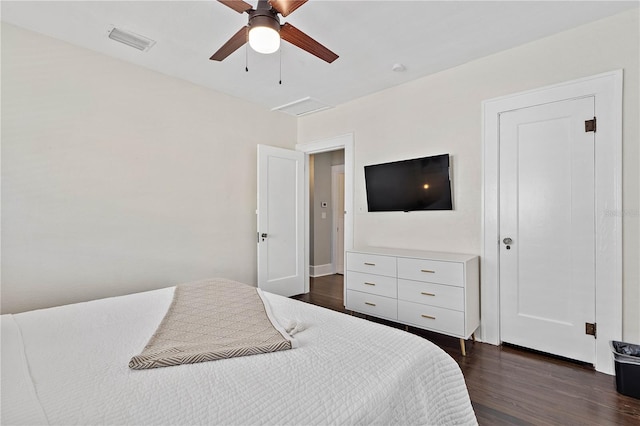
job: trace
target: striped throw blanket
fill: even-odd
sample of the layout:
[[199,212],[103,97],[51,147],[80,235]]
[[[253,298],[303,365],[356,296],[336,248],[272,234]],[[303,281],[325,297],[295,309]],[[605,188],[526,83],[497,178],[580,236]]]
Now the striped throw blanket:
[[142,353],[131,358],[128,366],[132,369],[146,369],[210,361],[234,357],[273,352],[293,348],[293,341],[272,316],[268,303],[257,288],[234,281],[223,279],[213,279],[177,285],[173,300],[167,313]]

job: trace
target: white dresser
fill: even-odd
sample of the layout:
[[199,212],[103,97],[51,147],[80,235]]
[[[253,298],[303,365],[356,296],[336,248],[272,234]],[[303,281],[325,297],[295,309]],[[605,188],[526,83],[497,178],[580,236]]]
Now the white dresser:
[[460,338],[462,354],[466,355],[464,340],[471,337],[480,324],[479,285],[479,258],[472,255],[371,247],[364,247],[347,251],[345,274],[345,307],[350,310]]

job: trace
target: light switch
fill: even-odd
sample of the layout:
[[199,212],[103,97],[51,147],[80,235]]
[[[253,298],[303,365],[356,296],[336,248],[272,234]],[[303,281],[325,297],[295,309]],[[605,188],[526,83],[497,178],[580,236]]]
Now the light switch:
[[328,218],[327,217],[327,216],[326,212],[322,212],[321,214],[321,218],[324,219]]

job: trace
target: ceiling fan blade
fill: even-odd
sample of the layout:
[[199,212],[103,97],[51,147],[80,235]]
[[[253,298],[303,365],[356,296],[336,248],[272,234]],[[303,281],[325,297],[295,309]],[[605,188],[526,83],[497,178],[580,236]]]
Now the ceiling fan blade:
[[309,0],[269,0],[268,2],[270,6],[280,13],[284,18],[293,12]]
[[331,63],[336,60],[339,56],[322,45],[295,27],[288,23],[281,26],[280,33],[282,39],[304,50],[329,63]]
[[231,8],[239,13],[242,13],[251,9],[253,9],[251,5],[241,0],[217,0],[221,3]]
[[246,43],[248,39],[248,27],[246,26],[242,28],[233,36],[216,52],[210,57],[210,60],[221,61]]

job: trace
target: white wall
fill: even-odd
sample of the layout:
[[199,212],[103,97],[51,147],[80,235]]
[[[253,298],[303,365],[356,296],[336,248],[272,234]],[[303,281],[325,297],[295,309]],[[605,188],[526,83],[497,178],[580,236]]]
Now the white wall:
[[[318,140],[350,132],[355,132],[355,246],[365,244],[481,254],[481,134],[481,101],[488,99],[618,69],[624,69],[623,178],[623,234],[624,290],[623,335],[625,340],[640,342],[640,195],[639,100],[640,86],[638,9],[618,15],[503,52],[357,100],[327,111],[301,118],[298,124],[298,138],[300,142]],[[363,165],[436,154],[449,153],[453,156],[455,210],[450,212],[366,213]]]
[[257,143],[293,148],[296,141],[296,119],[237,99],[6,24],[2,25],[2,312],[7,313],[164,287],[188,280],[219,276],[256,284],[256,147]]

